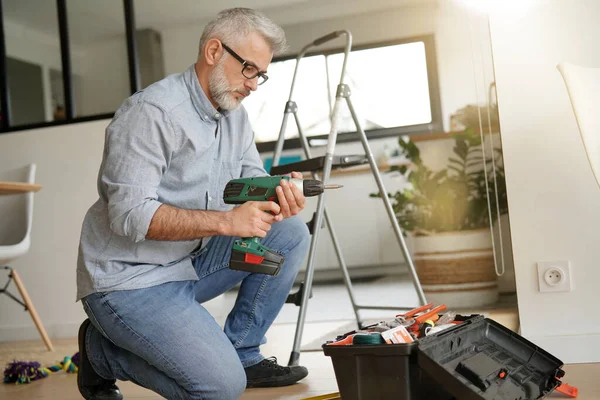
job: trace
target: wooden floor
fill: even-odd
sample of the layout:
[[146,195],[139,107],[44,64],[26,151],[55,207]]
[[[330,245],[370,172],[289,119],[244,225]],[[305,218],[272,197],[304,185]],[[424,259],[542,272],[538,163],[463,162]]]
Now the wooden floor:
[[[309,369],[309,376],[297,384],[283,388],[261,389],[248,389],[240,399],[245,400],[283,399],[296,400],[338,391],[331,360],[321,352],[302,352],[300,361]],[[82,399],[77,390],[75,374],[60,372],[39,381],[24,385],[4,384],[0,386],[0,398],[4,400],[52,399],[69,400]],[[65,357],[73,355],[77,350],[76,339],[54,340],[55,351],[51,353],[46,351],[41,341],[0,343],[0,361],[3,365],[15,358],[39,361],[45,366],[51,365]],[[565,367],[566,373],[565,382],[577,386],[580,391],[579,400],[600,399],[600,364],[570,365]],[[282,364],[286,365],[292,345],[295,328],[294,324],[279,324],[272,327],[268,334],[268,343],[261,349],[265,356],[276,355]],[[316,340],[329,332],[334,336],[342,332],[334,330],[349,321],[333,321],[325,323],[310,323],[305,326],[304,335],[304,343]],[[162,399],[157,394],[128,382],[117,382],[126,399]],[[517,329],[518,320],[513,310],[490,312],[490,317],[513,330]],[[549,398],[566,398],[558,394],[552,394]]]

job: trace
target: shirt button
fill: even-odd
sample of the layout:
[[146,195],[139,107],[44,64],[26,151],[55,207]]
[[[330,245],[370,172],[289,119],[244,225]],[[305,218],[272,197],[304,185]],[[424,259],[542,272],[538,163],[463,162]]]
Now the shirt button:
[[205,114],[203,118],[205,119],[203,120],[208,120],[208,116],[206,115]]
[[217,112],[214,116],[214,118],[218,120],[219,118],[220,120],[221,115],[218,113]]
[[209,202],[213,200],[213,198],[211,197],[209,197]]

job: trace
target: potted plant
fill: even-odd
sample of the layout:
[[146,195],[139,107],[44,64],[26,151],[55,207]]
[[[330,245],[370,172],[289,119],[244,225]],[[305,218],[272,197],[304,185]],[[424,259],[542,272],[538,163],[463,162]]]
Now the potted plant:
[[[400,153],[409,161],[409,165],[393,166],[390,171],[397,171],[405,177],[407,184],[405,188],[389,194],[398,222],[406,236],[416,269],[428,301],[453,307],[469,307],[493,304],[498,300],[498,287],[490,227],[498,215],[507,214],[505,182],[501,150],[497,148],[484,160],[481,137],[470,126],[463,131],[450,136],[454,139],[453,154],[448,160],[447,167],[435,172],[422,162],[420,151],[416,144],[404,136],[399,139]],[[380,193],[372,193],[370,197],[379,197]]]

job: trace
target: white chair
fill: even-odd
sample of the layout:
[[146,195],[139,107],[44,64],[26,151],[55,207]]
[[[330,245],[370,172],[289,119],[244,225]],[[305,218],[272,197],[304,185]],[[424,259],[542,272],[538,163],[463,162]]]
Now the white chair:
[[600,187],[600,68],[578,66],[566,62],[558,64],[557,68],[560,72],[564,80],[580,133],[588,159],[597,183]]
[[[29,312],[48,349],[53,352],[53,346],[17,271],[6,264],[24,255],[29,251],[31,244],[31,233],[33,214],[34,192],[30,191],[22,194],[0,194],[0,267],[8,271],[9,280],[0,291],[20,304]],[[0,173],[0,182],[35,183],[36,165],[30,164],[23,167]],[[8,286],[13,279],[24,301],[18,299],[7,291]]]

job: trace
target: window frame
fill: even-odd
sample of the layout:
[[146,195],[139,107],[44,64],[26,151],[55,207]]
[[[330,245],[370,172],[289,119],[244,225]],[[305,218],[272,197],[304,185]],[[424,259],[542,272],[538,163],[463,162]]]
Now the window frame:
[[[425,34],[383,41],[371,42],[353,46],[350,52],[402,44],[424,42],[427,71],[431,114],[432,119],[430,123],[397,127],[373,129],[363,129],[367,139],[377,139],[407,135],[417,135],[443,132],[443,118],[441,106],[441,100],[437,62],[437,54],[434,34]],[[359,133],[355,131],[338,134],[336,143],[344,143],[360,141]],[[338,47],[325,50],[316,50],[305,53],[305,57],[320,55],[329,55],[343,53],[345,47]],[[300,138],[291,138],[284,141],[284,150],[302,149]],[[256,143],[259,153],[274,152],[276,141]],[[291,54],[274,58],[272,62],[286,61],[297,58],[298,54]],[[312,147],[311,140],[321,141],[328,138],[328,134],[307,137],[308,145]],[[342,107],[348,107],[344,101]],[[288,124],[293,122],[293,120],[288,120]],[[359,117],[360,110],[356,110]],[[280,117],[283,121],[283,112]],[[339,83],[339,77],[335,78]]]
[[[6,45],[4,27],[4,17],[2,0],[0,0],[0,99],[1,110],[0,134],[26,130],[72,124],[113,118],[116,111],[80,117],[73,117],[74,110],[70,46],[69,26],[67,15],[67,0],[56,0],[57,21],[59,33],[65,109],[65,119],[61,120],[12,126],[10,119],[10,94],[8,90],[8,79],[6,67]],[[129,75],[131,95],[140,89],[139,61],[138,59],[135,33],[136,27],[134,5],[134,0],[123,0],[123,6]]]

